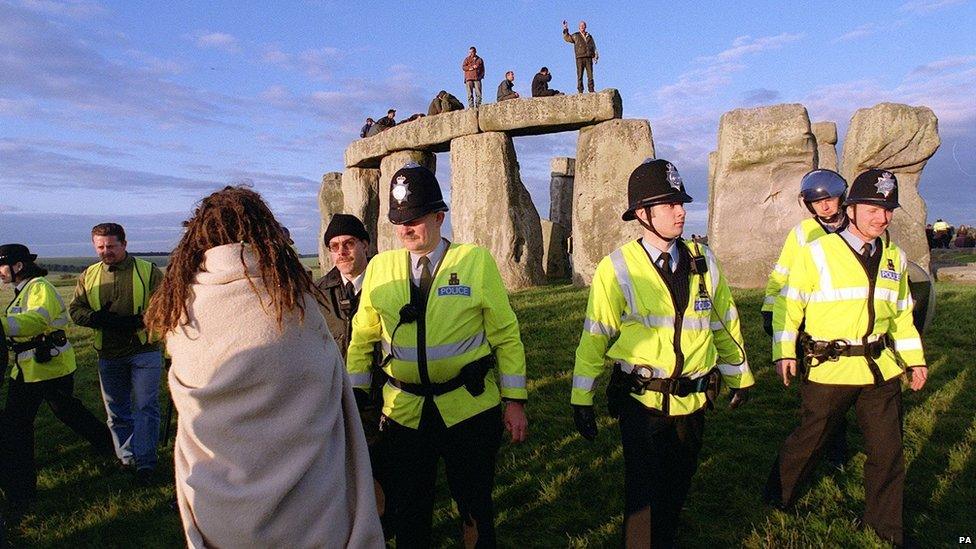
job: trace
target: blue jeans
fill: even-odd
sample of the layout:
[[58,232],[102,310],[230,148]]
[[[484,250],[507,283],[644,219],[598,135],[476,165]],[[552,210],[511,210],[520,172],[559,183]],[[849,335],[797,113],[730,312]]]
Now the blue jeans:
[[162,367],[161,351],[151,351],[117,359],[102,359],[98,360],[101,390],[107,413],[107,424],[112,433],[116,454],[123,463],[128,465],[135,464],[138,469],[153,469],[157,462],[157,447],[160,429],[160,414],[158,398]]

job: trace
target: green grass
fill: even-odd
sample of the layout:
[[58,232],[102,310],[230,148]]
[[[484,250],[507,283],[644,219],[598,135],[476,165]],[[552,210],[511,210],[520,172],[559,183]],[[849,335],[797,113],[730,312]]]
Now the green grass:
[[[499,539],[507,546],[542,547],[599,547],[619,545],[622,508],[623,461],[616,422],[602,415],[598,439],[589,443],[575,432],[568,404],[573,358],[585,307],[586,291],[566,286],[551,286],[517,293],[511,298],[520,321],[529,363],[530,439],[521,445],[505,444],[499,456],[495,493]],[[843,473],[821,468],[793,512],[772,511],[761,503],[760,492],[776,451],[797,422],[797,388],[784,388],[770,368],[768,357],[769,342],[759,324],[760,292],[736,291],[752,366],[758,378],[750,403],[737,411],[728,411],[724,395],[719,409],[708,415],[699,469],[683,514],[682,547],[746,547],[883,546],[874,535],[860,529],[859,518],[863,510],[863,445],[852,416],[850,435],[853,457]],[[931,377],[923,392],[905,394],[906,524],[913,535],[927,547],[955,545],[957,535],[976,535],[976,374],[972,370],[975,287],[939,284],[937,316],[925,338]],[[104,470],[80,441],[43,408],[38,420],[39,502],[14,541],[30,546],[175,546],[183,543],[178,516],[167,507],[173,493],[170,470],[157,488],[134,488],[126,474]],[[76,391],[99,417],[104,415],[88,331],[73,327],[68,332],[80,352]],[[456,546],[456,514],[443,481],[439,484],[434,531],[437,546]],[[160,457],[163,463],[172,463],[168,446]],[[596,402],[601,413],[605,410],[601,391]],[[9,291],[0,293],[0,299],[9,299]]]

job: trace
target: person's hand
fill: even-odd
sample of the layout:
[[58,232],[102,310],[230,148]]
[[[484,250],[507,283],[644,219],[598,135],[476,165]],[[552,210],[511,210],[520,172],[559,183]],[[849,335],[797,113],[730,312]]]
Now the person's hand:
[[927,366],[915,366],[907,368],[910,384],[910,388],[914,391],[918,391],[923,388],[927,380]]
[[508,401],[505,406],[504,415],[504,421],[505,427],[511,435],[512,442],[517,443],[524,441],[527,436],[527,419],[524,408],[524,403],[517,401]]
[[568,30],[568,22],[565,20],[563,20],[562,23],[563,28],[566,30]]
[[730,409],[735,409],[746,403],[749,398],[749,388],[730,388]]
[[788,359],[784,358],[777,361],[775,367],[777,372],[783,379],[784,386],[790,386],[790,376],[796,376],[797,372],[797,361],[794,359]]
[[117,314],[109,310],[110,302],[98,310],[93,312],[91,316],[91,323],[92,327],[101,329],[109,326],[118,318]]
[[573,405],[573,412],[575,425],[577,430],[582,437],[591,441],[596,438],[598,431],[595,414],[593,406],[577,405]]

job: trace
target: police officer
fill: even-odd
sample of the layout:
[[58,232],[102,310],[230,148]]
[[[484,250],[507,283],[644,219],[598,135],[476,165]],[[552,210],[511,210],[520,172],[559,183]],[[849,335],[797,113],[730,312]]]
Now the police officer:
[[628,183],[629,207],[623,215],[623,221],[637,220],[643,228],[643,236],[620,247],[600,262],[593,279],[582,333],[576,355],[571,402],[578,431],[585,439],[595,439],[597,428],[592,404],[596,379],[612,361],[613,371],[607,392],[610,414],[619,418],[625,461],[625,542],[628,547],[671,547],[675,542],[680,512],[696,468],[704,426],[704,410],[717,394],[719,378],[731,386],[733,409],[745,401],[754,382],[745,356],[736,308],[728,285],[711,250],[697,243],[680,239],[685,219],[684,203],[692,201],[675,166],[664,159],[649,159],[633,170]]
[[486,249],[470,244],[454,244],[440,236],[446,209],[436,177],[428,169],[410,162],[392,176],[389,217],[404,248],[375,255],[367,267],[347,360],[348,371],[355,387],[364,390],[370,387],[373,344],[381,342],[386,356],[382,367],[389,379],[383,389],[383,419],[381,425],[390,456],[393,496],[398,505],[395,532],[398,547],[429,547],[437,464],[444,458],[449,488],[462,519],[465,544],[483,548],[496,546],[492,495],[495,462],[504,424],[515,442],[525,440],[527,424],[523,406],[527,398],[525,359],[517,321],[494,260]]
[[774,308],[773,361],[786,386],[796,374],[795,344],[801,322],[810,338],[803,346],[811,369],[801,388],[802,405],[801,424],[787,437],[769,477],[765,497],[769,503],[786,507],[792,505],[799,495],[799,487],[810,476],[825,439],[853,404],[866,448],[864,524],[875,530],[879,536],[899,546],[908,541],[903,534],[903,493],[905,473],[902,446],[902,364],[906,364],[911,390],[920,390],[928,377],[920,337],[913,323],[905,253],[888,239],[886,232],[898,202],[897,180],[891,172],[870,168],[855,179],[844,205],[851,223],[842,232],[826,235],[800,248],[792,264],[784,291],[778,295]]
[[104,422],[100,421],[72,394],[76,364],[74,350],[64,331],[69,322],[67,308],[54,286],[44,278],[48,271],[35,263],[36,257],[22,244],[0,245],[0,282],[14,285],[15,298],[8,306],[1,320],[14,358],[0,433],[0,450],[4,454],[0,471],[8,504],[8,522],[17,523],[36,498],[36,473],[34,457],[34,421],[41,403],[46,401],[57,418],[89,442],[99,456],[115,456],[110,432]]
[[[774,301],[786,284],[790,266],[802,246],[827,234],[838,232],[847,227],[848,220],[842,205],[847,192],[847,183],[842,176],[834,171],[826,169],[816,169],[806,174],[801,180],[799,197],[813,216],[802,221],[792,229],[787,236],[780,255],[768,279],[762,309],[764,331],[769,335],[773,335],[772,317]],[[831,433],[826,448],[826,456],[829,463],[840,470],[847,459],[846,418],[842,418],[835,432]],[[798,357],[803,355],[798,352]]]

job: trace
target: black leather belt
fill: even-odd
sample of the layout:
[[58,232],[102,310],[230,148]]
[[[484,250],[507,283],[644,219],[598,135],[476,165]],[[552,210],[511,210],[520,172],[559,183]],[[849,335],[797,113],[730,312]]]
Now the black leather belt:
[[464,386],[474,397],[484,393],[484,379],[495,363],[494,354],[489,354],[466,365],[462,368],[458,375],[444,382],[432,382],[428,384],[405,382],[392,377],[388,378],[388,383],[401,390],[414,395],[423,397],[440,396]]

